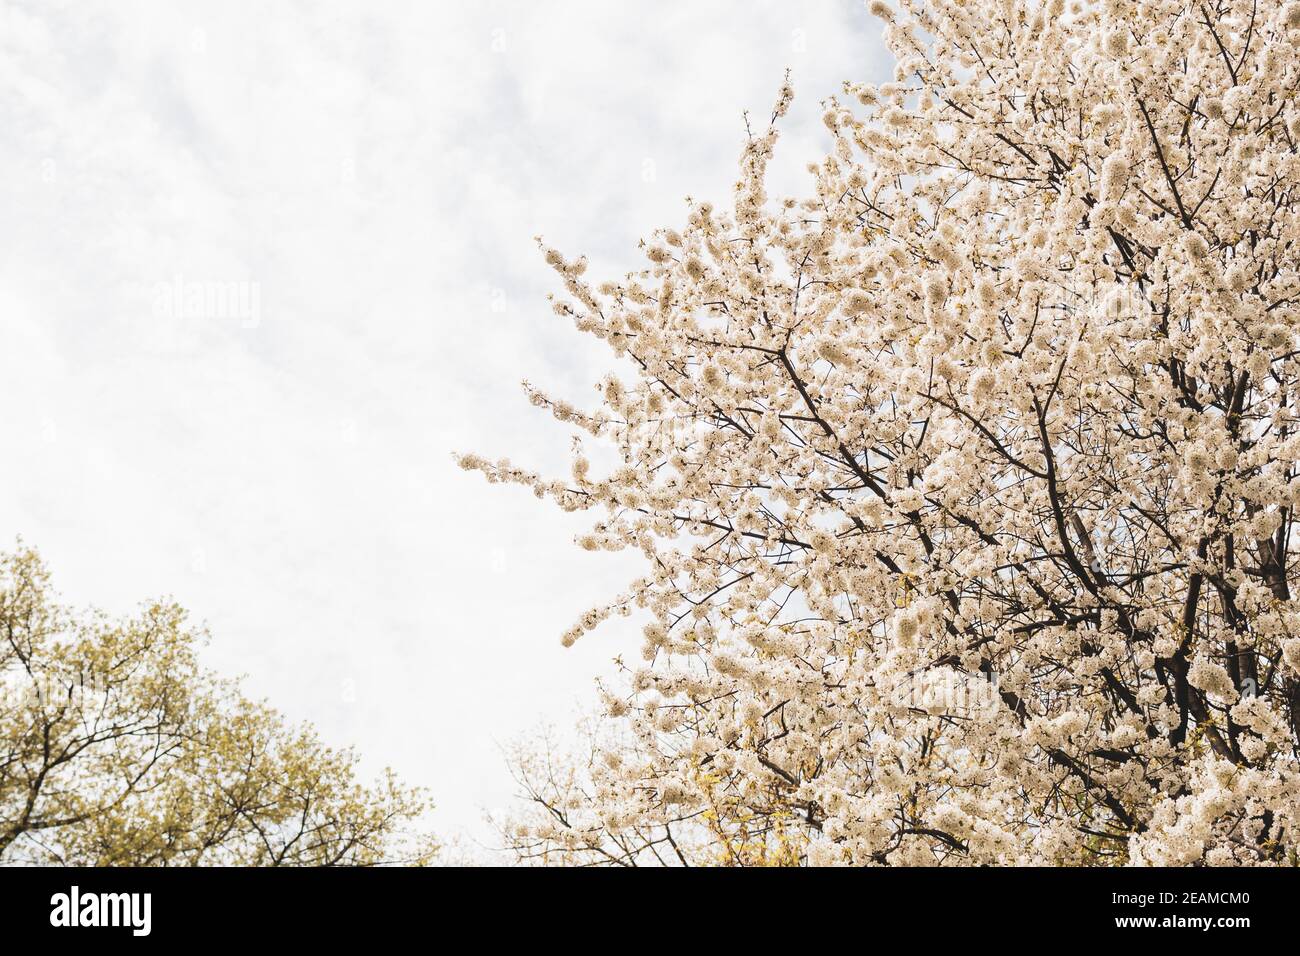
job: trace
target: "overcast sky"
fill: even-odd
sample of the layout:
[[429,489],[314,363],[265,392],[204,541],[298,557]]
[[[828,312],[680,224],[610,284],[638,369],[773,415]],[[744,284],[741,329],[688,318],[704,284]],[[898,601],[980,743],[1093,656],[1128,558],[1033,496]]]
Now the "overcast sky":
[[490,842],[482,811],[508,805],[513,789],[498,747],[548,721],[564,728],[592,697],[592,681],[630,641],[615,623],[565,651],[557,638],[587,606],[618,589],[638,570],[633,557],[583,553],[571,543],[584,521],[454,467],[451,451],[473,451],[546,471],[565,467],[569,431],[527,404],[521,379],[587,404],[607,354],[550,313],[544,294],[558,290],[531,237],[592,259],[592,277],[616,277],[640,264],[636,241],[656,227],[681,224],[686,194],[728,202],[743,138],[742,110],[765,117],[788,66],[797,92],[774,169],[776,193],[804,189],[804,164],[825,152],[818,103],[845,79],[886,79],[877,23],[856,0],[425,3],[117,2],[0,5],[0,366],[0,534],[40,548],[66,601],[126,612],[148,597],[172,595],[213,631],[205,659],[293,718],[312,720],[330,744],[357,746],[369,771],[387,765],[434,792],[438,830]]

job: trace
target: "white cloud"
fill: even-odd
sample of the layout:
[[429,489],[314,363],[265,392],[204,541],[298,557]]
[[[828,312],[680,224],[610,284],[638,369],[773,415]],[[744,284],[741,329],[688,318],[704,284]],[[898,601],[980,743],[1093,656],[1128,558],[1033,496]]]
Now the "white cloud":
[[[543,296],[555,288],[531,237],[592,257],[594,275],[633,267],[638,237],[680,218],[687,193],[727,201],[743,134],[742,108],[764,116],[789,65],[799,92],[775,169],[778,191],[799,188],[803,164],[824,150],[817,103],[847,78],[884,77],[874,24],[856,2],[723,2],[266,5],[156,2],[100,7],[0,6],[0,322],[0,417],[9,461],[0,478],[0,529],[42,547],[66,598],[121,610],[146,597],[169,592],[213,627],[209,660],[294,717],[314,720],[331,742],[357,744],[372,768],[387,763],[436,792],[441,827],[482,835],[478,807],[504,804],[512,790],[495,745],[527,730],[543,715],[563,722],[622,643],[615,627],[564,652],[556,638],[586,606],[621,586],[636,563],[573,548],[581,521],[455,469],[449,452],[468,449],[557,468],[568,433],[528,405],[517,386],[522,377],[580,400],[589,397],[606,355],[550,314]],[[257,296],[258,315],[185,306],[169,289],[218,291],[226,284]]]

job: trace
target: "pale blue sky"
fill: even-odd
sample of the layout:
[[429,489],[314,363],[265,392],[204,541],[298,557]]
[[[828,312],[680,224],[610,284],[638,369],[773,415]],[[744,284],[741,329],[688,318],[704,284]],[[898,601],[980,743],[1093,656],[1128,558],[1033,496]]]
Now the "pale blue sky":
[[583,521],[454,468],[452,450],[471,450],[545,470],[563,468],[569,433],[526,403],[521,378],[585,403],[607,360],[602,350],[551,315],[543,295],[556,289],[531,237],[592,259],[592,275],[616,275],[638,265],[636,242],[656,226],[680,224],[685,194],[728,201],[743,136],[742,109],[765,117],[787,66],[798,91],[775,167],[775,193],[804,188],[804,164],[825,150],[818,103],[845,79],[885,79],[877,22],[854,0],[741,2],[253,3],[152,2],[0,4],[0,422],[8,460],[0,475],[0,532],[40,547],[66,600],[125,611],[147,597],[171,594],[213,629],[207,660],[292,717],[313,720],[330,743],[357,745],[371,770],[388,763],[435,794],[439,829],[486,840],[481,811],[506,805],[513,790],[496,747],[547,720],[564,727],[627,639],[617,623],[565,651],[557,638],[586,607],[619,588],[637,568],[633,558],[581,552],[571,542]]

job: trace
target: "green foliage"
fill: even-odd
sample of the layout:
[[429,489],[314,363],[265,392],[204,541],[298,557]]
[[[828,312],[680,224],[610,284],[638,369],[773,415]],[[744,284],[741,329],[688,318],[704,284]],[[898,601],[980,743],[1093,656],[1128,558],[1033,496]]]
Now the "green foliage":
[[99,613],[78,614],[55,603],[46,570],[34,550],[0,554],[0,863],[58,863],[76,865],[365,865],[430,862],[438,849],[434,840],[407,831],[428,807],[422,792],[402,786],[390,772],[368,787],[357,780],[355,753],[326,747],[309,726],[292,727],[272,708],[244,697],[235,682],[218,678],[201,666],[195,653],[207,635],[186,625],[186,611],[172,603],[151,603],[130,619],[112,620]]

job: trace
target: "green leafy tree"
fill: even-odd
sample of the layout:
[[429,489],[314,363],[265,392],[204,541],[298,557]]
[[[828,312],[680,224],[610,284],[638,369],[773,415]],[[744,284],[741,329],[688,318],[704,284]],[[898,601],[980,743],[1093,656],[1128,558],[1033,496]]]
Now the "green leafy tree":
[[326,747],[309,726],[291,726],[274,709],[244,697],[235,682],[219,678],[201,666],[195,653],[207,635],[187,624],[185,611],[174,603],[149,603],[134,617],[118,621],[99,613],[78,613],[56,603],[45,567],[33,549],[0,555],[0,863],[92,865],[366,865],[429,862],[438,850],[433,840],[411,830],[428,807],[423,793],[400,784],[390,771],[369,787],[357,780],[355,753]]

